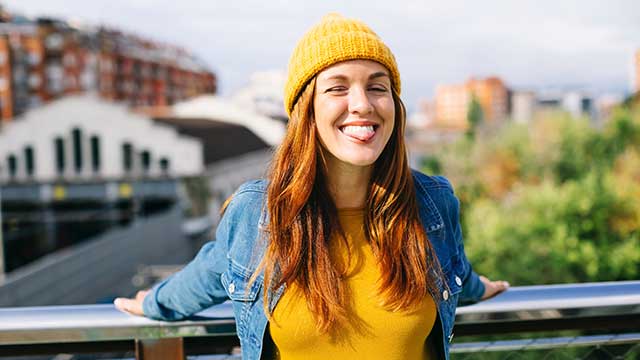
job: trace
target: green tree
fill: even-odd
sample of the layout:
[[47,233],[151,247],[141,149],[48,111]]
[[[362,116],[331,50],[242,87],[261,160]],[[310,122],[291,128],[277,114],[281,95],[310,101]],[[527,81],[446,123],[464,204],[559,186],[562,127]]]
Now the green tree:
[[438,157],[432,156],[427,156],[422,158],[421,162],[422,168],[425,172],[429,174],[433,174],[437,175],[442,173],[442,166],[440,161]]
[[637,228],[612,228],[612,224],[626,221],[637,216],[629,200],[615,194],[611,176],[601,183],[594,173],[578,181],[569,181],[559,185],[549,181],[536,185],[521,185],[513,191],[508,201],[501,202],[488,199],[479,200],[470,205],[464,217],[468,231],[465,241],[467,252],[476,270],[500,278],[504,278],[518,285],[634,279],[640,275],[640,235]]
[[474,139],[476,135],[476,131],[478,126],[480,125],[483,120],[483,113],[482,108],[480,104],[475,95],[472,95],[472,98],[468,106],[467,113],[467,121],[469,125],[466,134],[467,138]]

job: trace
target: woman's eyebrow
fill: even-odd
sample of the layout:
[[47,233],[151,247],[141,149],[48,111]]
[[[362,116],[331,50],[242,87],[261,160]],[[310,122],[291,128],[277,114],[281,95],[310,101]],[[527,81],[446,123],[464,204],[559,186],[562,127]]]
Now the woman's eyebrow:
[[381,72],[377,72],[369,76],[369,78],[370,80],[382,77],[386,77],[390,79],[390,77],[386,72],[380,71]]
[[346,80],[347,78],[347,76],[340,74],[334,74],[336,75],[332,75],[326,78],[325,80]]
[[[379,71],[381,72],[376,72],[372,74],[369,76],[369,80],[376,79],[376,78],[385,77],[390,78],[389,74],[383,71]],[[334,74],[324,79],[327,80],[347,80],[348,78],[347,76],[340,74]]]

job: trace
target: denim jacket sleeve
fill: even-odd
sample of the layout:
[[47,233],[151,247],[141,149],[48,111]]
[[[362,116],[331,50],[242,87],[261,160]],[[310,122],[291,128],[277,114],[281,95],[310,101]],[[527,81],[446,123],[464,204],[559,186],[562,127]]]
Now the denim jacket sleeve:
[[448,207],[449,211],[448,215],[453,226],[453,234],[455,243],[458,249],[457,252],[461,258],[464,267],[462,277],[462,290],[459,295],[458,303],[461,305],[477,302],[480,300],[485,290],[484,284],[480,280],[478,275],[473,269],[465,254],[460,221],[460,204],[458,198],[455,196],[453,188],[449,181],[443,177],[437,177],[446,182],[450,196],[450,202],[453,206]]
[[216,304],[224,302],[227,298],[227,294],[221,282],[221,276],[227,267],[227,254],[229,234],[235,205],[233,199],[217,227],[215,241],[209,242],[204,245],[194,259],[180,271],[154,286],[144,299],[143,310],[145,316],[160,320],[180,320]]

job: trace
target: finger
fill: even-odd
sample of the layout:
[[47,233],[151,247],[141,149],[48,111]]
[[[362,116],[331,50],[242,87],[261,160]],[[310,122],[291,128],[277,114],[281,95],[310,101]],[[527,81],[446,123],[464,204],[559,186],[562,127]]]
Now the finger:
[[117,298],[114,300],[114,304],[117,309],[123,311],[129,311],[129,302],[130,300],[126,298]]
[[491,288],[493,295],[503,292],[508,289],[509,285],[509,283],[505,281],[495,281],[491,283]]
[[131,299],[123,298],[115,298],[114,303],[115,307],[120,310],[134,315],[142,315],[142,309],[139,302]]

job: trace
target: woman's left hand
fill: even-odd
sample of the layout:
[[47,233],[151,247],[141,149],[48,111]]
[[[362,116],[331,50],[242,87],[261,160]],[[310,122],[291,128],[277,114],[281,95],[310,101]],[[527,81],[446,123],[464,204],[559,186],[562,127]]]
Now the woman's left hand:
[[508,289],[510,285],[507,281],[492,281],[486,277],[481,275],[479,278],[484,285],[485,286],[485,290],[481,300],[485,300],[490,298]]

